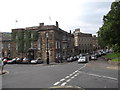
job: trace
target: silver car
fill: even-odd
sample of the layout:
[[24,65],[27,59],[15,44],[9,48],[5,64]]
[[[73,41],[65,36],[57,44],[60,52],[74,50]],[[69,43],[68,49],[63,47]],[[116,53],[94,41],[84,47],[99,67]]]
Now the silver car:
[[86,56],[82,56],[78,59],[78,63],[86,62],[87,64],[88,61]]

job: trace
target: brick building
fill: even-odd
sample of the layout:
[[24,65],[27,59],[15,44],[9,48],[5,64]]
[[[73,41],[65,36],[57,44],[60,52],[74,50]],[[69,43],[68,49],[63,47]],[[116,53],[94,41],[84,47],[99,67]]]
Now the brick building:
[[11,46],[12,51],[11,54],[12,58],[15,57],[26,57],[26,56],[30,59],[36,59],[37,57],[41,57],[41,59],[45,62],[46,62],[47,54],[47,50],[49,53],[49,58],[50,62],[57,62],[61,59],[66,58],[73,55],[74,51],[74,36],[72,34],[65,31],[59,28],[59,25],[57,21],[56,24],[57,25],[44,25],[44,23],[40,23],[40,25],[38,26],[24,28],[12,29],[12,48]]

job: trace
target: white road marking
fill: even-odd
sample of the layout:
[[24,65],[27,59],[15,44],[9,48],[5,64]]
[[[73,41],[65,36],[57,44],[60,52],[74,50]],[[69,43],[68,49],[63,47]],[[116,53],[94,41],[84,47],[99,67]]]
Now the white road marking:
[[87,74],[98,77],[102,77],[102,76],[94,74],[85,73]]
[[79,71],[77,70],[76,70],[75,73]]
[[[69,74],[69,76],[67,76],[59,81],[59,82],[54,83],[54,85],[57,85],[60,84],[62,81],[65,81],[61,84],[61,86],[65,86],[67,83],[68,82],[70,81],[74,78],[79,74],[79,70],[80,70],[83,68],[87,65],[85,64],[84,66],[73,72],[72,74]],[[68,79],[68,80],[65,80],[65,79]],[[69,80],[68,78],[70,78]],[[76,74],[75,73],[76,73]],[[74,74],[75,74],[75,75]],[[73,75],[74,75],[74,76]]]
[[115,80],[119,80],[116,78],[106,76],[102,76],[102,77],[111,79]]
[[63,86],[64,86],[68,83],[65,82],[60,85]]
[[64,78],[59,81],[64,81],[65,79]]
[[65,82],[68,82],[72,79],[69,79]]
[[86,67],[87,64],[84,65],[84,66],[78,69],[79,70],[80,70],[85,67]]
[[75,74],[78,75],[80,73]]
[[72,74],[68,75],[70,76],[74,75]]
[[59,84],[61,82],[57,82],[54,84],[55,86]]
[[76,72],[73,72],[74,75]]
[[78,74],[73,75],[76,77],[77,75]]
[[69,78],[69,76],[64,77],[67,78]]
[[76,77],[74,76],[72,77],[70,78],[72,79]]
[[119,79],[107,76],[97,75],[98,74],[87,73],[79,71],[79,73],[87,74],[93,76],[97,77],[106,78],[114,80],[118,80]]

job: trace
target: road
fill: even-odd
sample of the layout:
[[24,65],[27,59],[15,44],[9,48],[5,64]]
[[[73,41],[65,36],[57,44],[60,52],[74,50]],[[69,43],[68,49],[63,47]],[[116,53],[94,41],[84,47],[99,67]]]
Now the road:
[[108,62],[101,58],[99,58],[99,59],[95,61],[91,61],[88,63],[82,63],[78,64],[76,60],[76,62],[57,64],[46,65],[40,64],[33,65],[29,64],[22,64],[6,65],[4,69],[10,72],[2,76],[2,88],[44,88],[60,86],[78,86],[84,88],[118,88],[118,69],[116,65],[112,65],[107,63]]

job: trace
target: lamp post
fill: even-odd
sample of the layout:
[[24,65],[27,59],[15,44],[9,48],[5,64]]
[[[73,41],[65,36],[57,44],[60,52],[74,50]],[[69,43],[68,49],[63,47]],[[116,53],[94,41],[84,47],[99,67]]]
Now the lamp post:
[[46,57],[47,55],[46,61],[48,65],[49,63],[49,58],[48,45],[48,33],[46,33],[46,40],[47,38],[46,45]]

